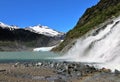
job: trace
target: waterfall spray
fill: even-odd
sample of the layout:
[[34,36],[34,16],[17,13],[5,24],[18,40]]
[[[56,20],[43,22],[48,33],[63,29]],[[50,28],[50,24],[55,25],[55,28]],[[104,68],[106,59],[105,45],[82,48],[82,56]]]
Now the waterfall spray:
[[[62,58],[68,60],[68,61],[85,62],[89,62],[104,63],[105,67],[116,69],[119,69],[120,67],[120,66],[118,66],[120,63],[120,17],[119,17],[116,19],[112,20],[112,22],[104,26],[97,29],[92,30],[92,31],[86,38],[82,38],[78,39],[76,43]],[[114,65],[116,66],[113,66]]]

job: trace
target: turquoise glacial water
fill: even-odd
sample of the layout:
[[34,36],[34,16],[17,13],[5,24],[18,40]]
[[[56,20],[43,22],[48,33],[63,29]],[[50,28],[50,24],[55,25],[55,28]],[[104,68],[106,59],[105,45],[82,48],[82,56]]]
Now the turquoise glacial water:
[[59,57],[61,55],[50,52],[0,52],[0,62],[3,61],[9,61],[7,60],[12,61],[10,60],[19,61],[28,61],[26,60],[33,61],[46,60],[50,60],[51,58],[51,60],[55,58],[55,57]]

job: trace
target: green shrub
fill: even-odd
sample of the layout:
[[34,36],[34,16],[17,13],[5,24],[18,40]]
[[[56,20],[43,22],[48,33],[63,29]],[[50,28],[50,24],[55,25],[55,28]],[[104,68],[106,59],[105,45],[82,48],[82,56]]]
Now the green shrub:
[[[103,3],[103,5],[101,4],[94,6],[91,8],[87,9],[85,13],[80,19],[77,24],[74,28],[74,29],[69,31],[66,36],[64,41],[57,47],[52,50],[57,51],[61,51],[65,46],[71,42],[71,40],[78,38],[82,36],[88,32],[89,31],[95,28],[100,24],[104,22],[108,19],[112,17],[116,17],[120,15],[120,1],[118,0],[116,0],[116,2],[109,5],[104,4],[107,3],[107,0]],[[102,8],[105,6],[107,8]],[[100,0],[103,1],[105,0]],[[116,4],[117,3],[119,4]]]

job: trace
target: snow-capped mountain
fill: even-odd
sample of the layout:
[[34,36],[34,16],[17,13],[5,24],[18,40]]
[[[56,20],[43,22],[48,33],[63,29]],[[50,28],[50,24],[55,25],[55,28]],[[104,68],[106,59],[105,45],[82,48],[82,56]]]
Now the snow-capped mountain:
[[25,28],[25,29],[36,33],[41,34],[48,36],[52,36],[52,37],[56,36],[60,36],[65,34],[64,33],[56,31],[48,27],[49,26],[35,25],[37,26],[32,26]]
[[1,22],[0,23],[0,27],[3,28],[7,28],[11,30],[16,29],[20,28],[14,25],[8,25]]
[[[47,26],[37,25],[35,26],[31,26],[24,28],[22,28],[22,29],[30,31],[35,33],[40,34],[47,36],[54,37],[64,37],[65,33],[59,32],[52,29]],[[0,27],[4,29],[7,29],[11,30],[20,29],[20,27],[13,25],[8,25],[4,23],[0,22]]]
[[45,47],[49,47],[57,45],[61,42],[61,39],[62,41],[65,35],[64,33],[58,32],[49,28],[50,27],[45,26],[41,26],[39,25],[31,27],[25,28],[20,28],[16,26],[12,25],[8,25],[1,22],[0,23],[0,40],[1,44],[0,47],[0,51],[12,51],[17,50],[15,51],[19,50],[17,51],[21,50],[19,51],[24,50],[30,50],[34,48]]

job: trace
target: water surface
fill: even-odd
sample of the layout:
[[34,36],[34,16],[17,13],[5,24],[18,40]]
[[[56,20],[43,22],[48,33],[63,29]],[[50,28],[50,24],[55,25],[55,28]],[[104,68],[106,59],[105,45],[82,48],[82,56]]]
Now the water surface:
[[4,62],[17,61],[38,61],[47,60],[51,60],[55,58],[56,57],[60,56],[61,55],[51,52],[0,52],[0,62]]

